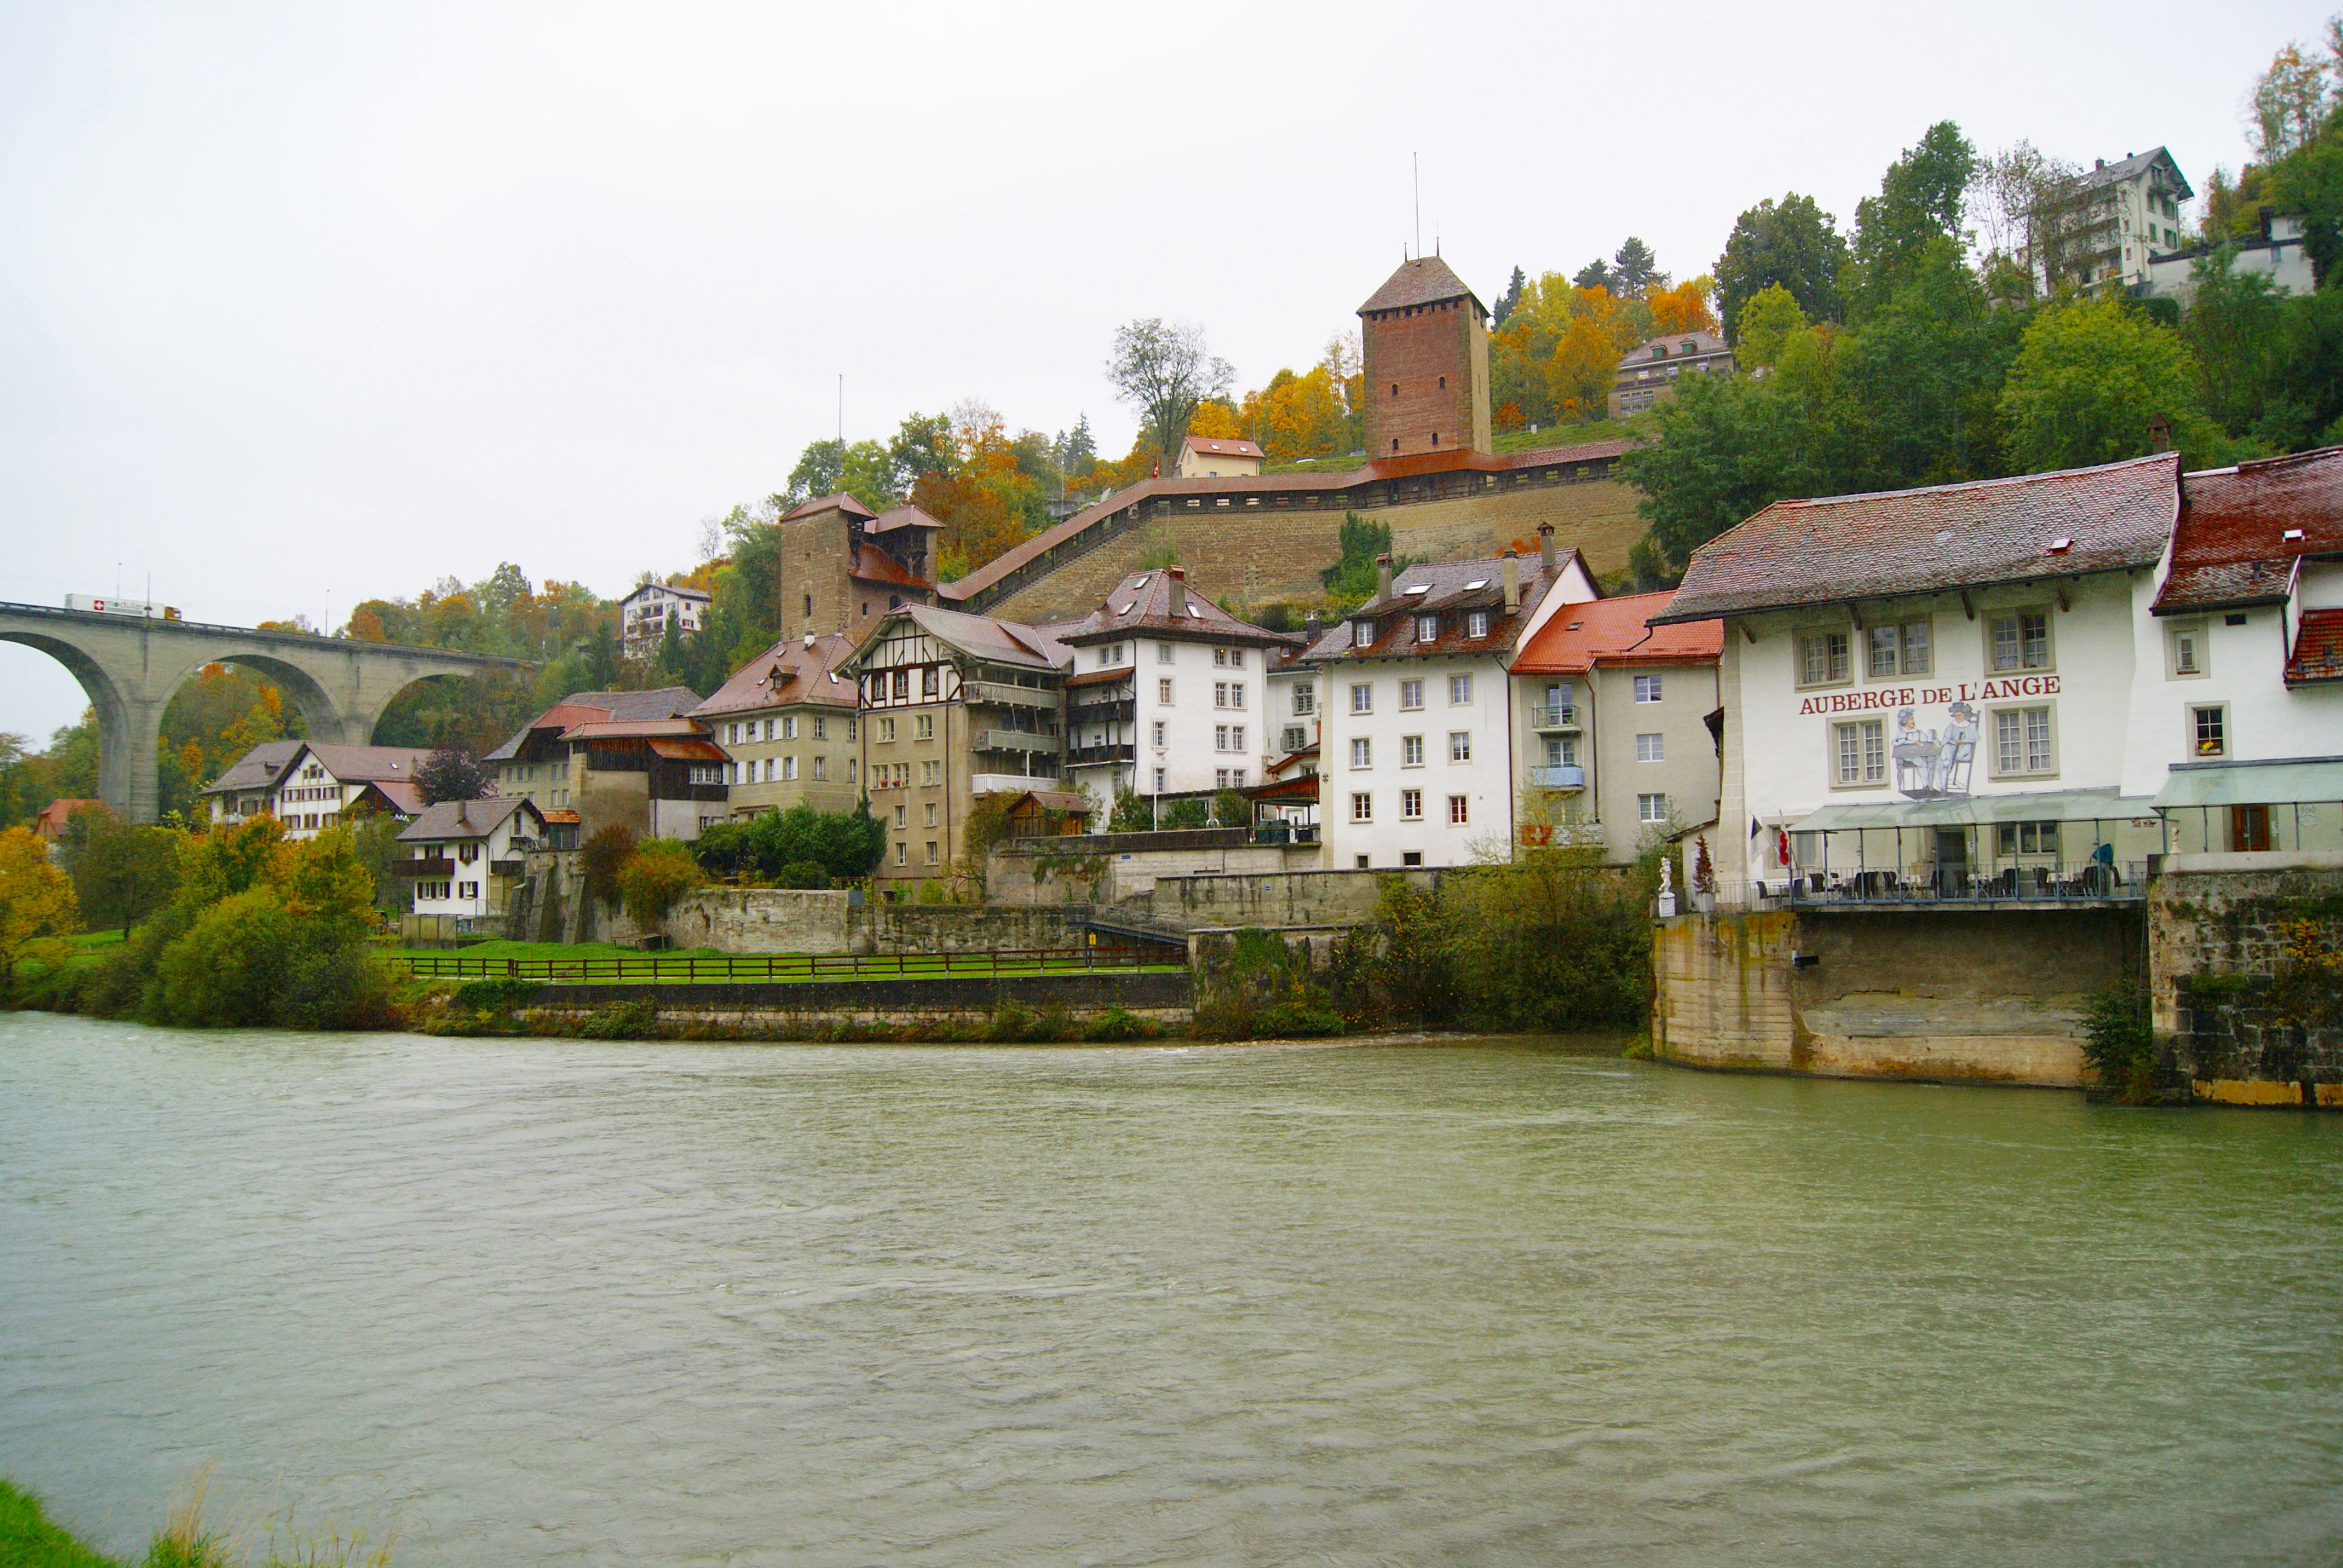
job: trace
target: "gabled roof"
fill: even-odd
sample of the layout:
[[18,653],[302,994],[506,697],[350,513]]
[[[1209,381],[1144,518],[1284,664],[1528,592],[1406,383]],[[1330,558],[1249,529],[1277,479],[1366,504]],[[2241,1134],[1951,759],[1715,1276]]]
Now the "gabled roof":
[[560,739],[567,741],[647,739],[657,738],[701,738],[707,732],[698,721],[685,718],[671,719],[588,722],[575,725],[563,731]]
[[1407,259],[1355,312],[1361,316],[1462,298],[1471,299],[1476,309],[1485,316],[1487,308],[1438,255]]
[[1722,656],[1724,621],[1712,619],[1652,627],[1648,618],[1664,608],[1673,595],[1661,591],[1568,605],[1551,617],[1522,649],[1512,668],[1516,675],[1584,674],[1601,665],[1715,664]]
[[269,782],[281,783],[297,768],[304,754],[316,759],[337,782],[348,783],[412,779],[430,752],[428,749],[363,746],[303,741],[289,754]]
[[1679,360],[1688,357],[1730,352],[1729,347],[1718,335],[1702,329],[1687,332],[1659,336],[1640,344],[1619,359],[1618,368],[1641,367]]
[[621,603],[630,602],[639,596],[655,592],[706,603],[711,600],[712,595],[706,590],[654,582],[639,585],[627,595]]
[[2173,540],[2171,568],[2154,606],[2157,615],[2281,602],[2291,593],[2297,559],[2304,556],[2343,552],[2343,447],[2329,448],[2185,475],[2180,478],[2181,510]]
[[2178,508],[2178,456],[2167,452],[2092,467],[1915,489],[1776,502],[1694,551],[1680,588],[1658,623],[2061,578],[2157,564],[2170,537]]
[[808,501],[783,514],[779,520],[784,521],[835,509],[866,521],[875,518],[879,515],[850,494],[839,492]]
[[1100,607],[1070,629],[1060,634],[1065,643],[1075,646],[1140,633],[1257,645],[1280,645],[1290,640],[1286,636],[1239,620],[1186,585],[1183,568],[1173,567],[1127,575],[1109,594]]
[[1242,457],[1262,458],[1264,455],[1262,448],[1252,441],[1234,438],[1202,437],[1192,433],[1183,437],[1182,446],[1202,454]]
[[411,819],[426,809],[420,785],[411,780],[400,779],[367,780],[358,799],[351,802],[345,809],[359,807],[370,795],[379,797],[383,803],[397,815]]
[[400,841],[488,839],[499,825],[518,811],[526,811],[542,823],[542,816],[526,797],[497,797],[464,801],[443,801],[424,809],[421,813],[397,836]]
[[2159,146],[2144,153],[2128,156],[2122,159],[2106,163],[2082,174],[2078,182],[2081,188],[2087,190],[2129,181],[2147,174],[2160,161],[2167,166],[2182,199],[2192,199],[2194,193],[2167,148]]
[[[909,618],[920,629],[963,653],[995,662],[1040,669],[1065,669],[1071,664],[1072,651],[1041,628],[924,605],[906,605],[890,614]],[[882,637],[876,632],[860,646],[863,652],[879,647]]]
[[945,526],[916,506],[906,503],[888,509],[865,525],[865,531],[875,534],[890,532],[902,528],[912,527],[939,530]]
[[699,719],[803,704],[821,704],[852,709],[857,703],[857,687],[851,679],[838,677],[836,671],[856,647],[853,639],[839,632],[805,639],[779,641],[747,663],[713,695],[690,710],[689,716]]
[[672,687],[639,691],[588,691],[572,693],[535,719],[483,759],[490,762],[515,758],[532,732],[543,730],[566,731],[579,725],[679,717],[699,704],[699,695],[686,687]]
[[[1553,575],[1547,575],[1539,554],[1515,558],[1521,594],[1515,614],[1503,612],[1503,558],[1411,565],[1395,573],[1391,595],[1369,601],[1333,623],[1306,656],[1312,659],[1428,657],[1462,653],[1503,653],[1510,650],[1544,595],[1578,559],[1575,549],[1559,553]],[[1441,614],[1440,636],[1430,643],[1416,641],[1413,616],[1426,612]],[[1353,624],[1363,618],[1377,621],[1378,637],[1363,648],[1353,645]],[[1486,636],[1469,638],[1464,610],[1487,609],[1490,618]]]
[[221,773],[217,779],[200,792],[206,795],[261,789],[270,786],[287,761],[306,744],[298,739],[274,740],[256,745]]

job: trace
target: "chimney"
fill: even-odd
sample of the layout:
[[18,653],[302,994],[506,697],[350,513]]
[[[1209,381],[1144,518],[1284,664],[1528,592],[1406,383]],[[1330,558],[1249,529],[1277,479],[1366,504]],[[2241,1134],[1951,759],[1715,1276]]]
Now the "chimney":
[[1393,592],[1393,572],[1391,558],[1387,552],[1376,556],[1377,576],[1377,602],[1389,599]]
[[1320,612],[1313,608],[1306,615],[1304,628],[1305,636],[1312,646],[1322,636],[1323,628],[1322,620]]
[[1510,545],[1502,554],[1502,568],[1503,601],[1505,612],[1509,617],[1518,612],[1521,601],[1521,586],[1519,562],[1517,553]]
[[1550,581],[1557,572],[1557,554],[1554,539],[1554,530],[1551,522],[1540,524],[1537,529],[1542,569]]
[[1164,568],[1169,586],[1169,600],[1170,613],[1175,619],[1187,616],[1188,608],[1184,579],[1184,567],[1173,563]]
[[2172,449],[2172,441],[2170,422],[2165,414],[2159,412],[2151,416],[2148,424],[2148,433],[2152,453],[2162,453]]

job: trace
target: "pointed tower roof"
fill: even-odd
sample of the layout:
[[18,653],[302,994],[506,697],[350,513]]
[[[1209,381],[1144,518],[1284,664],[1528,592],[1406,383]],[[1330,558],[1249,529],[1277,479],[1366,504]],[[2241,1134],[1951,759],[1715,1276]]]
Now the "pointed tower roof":
[[1459,298],[1470,298],[1483,316],[1488,313],[1485,306],[1438,255],[1406,260],[1356,311],[1362,315],[1427,305]]

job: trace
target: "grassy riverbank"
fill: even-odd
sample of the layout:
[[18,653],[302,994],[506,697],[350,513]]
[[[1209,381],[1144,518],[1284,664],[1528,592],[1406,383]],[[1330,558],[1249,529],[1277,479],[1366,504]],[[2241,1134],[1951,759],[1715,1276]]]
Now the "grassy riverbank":
[[320,1535],[270,1523],[250,1530],[221,1531],[205,1517],[205,1476],[199,1473],[176,1498],[165,1524],[156,1531],[146,1553],[134,1563],[96,1552],[48,1518],[38,1497],[0,1479],[0,1568],[390,1568],[390,1542],[369,1543],[364,1535],[332,1529]]

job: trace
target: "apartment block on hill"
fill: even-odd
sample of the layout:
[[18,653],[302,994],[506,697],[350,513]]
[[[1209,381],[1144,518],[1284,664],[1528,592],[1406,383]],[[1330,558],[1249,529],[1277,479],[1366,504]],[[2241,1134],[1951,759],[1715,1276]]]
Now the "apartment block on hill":
[[969,813],[979,795],[1058,790],[1063,769],[1063,688],[1073,653],[1045,629],[907,603],[884,617],[840,668],[859,689],[864,779],[873,807],[889,831],[876,884],[887,897],[900,897],[924,880],[943,875],[962,852]]
[[778,643],[743,666],[725,685],[688,715],[705,724],[729,760],[729,809],[735,819],[788,808],[802,801],[820,810],[852,811],[862,792],[857,686],[840,668],[854,645],[842,632]]
[[2181,208],[2195,194],[2167,149],[2161,146],[2112,162],[2102,159],[2077,180],[2073,188],[2033,216],[2031,244],[2036,286],[2046,293],[2068,282],[2089,293],[2147,290],[2154,254],[2179,251],[2185,226]]
[[1682,377],[1692,375],[1733,375],[1736,366],[1731,350],[1719,336],[1702,330],[1646,340],[1619,360],[1614,385],[1608,400],[1609,414],[1614,419],[1642,411],[1672,396]]
[[696,634],[701,627],[711,600],[709,592],[654,583],[640,584],[621,601],[621,650],[628,658],[644,658],[655,653],[671,625],[679,635]]

